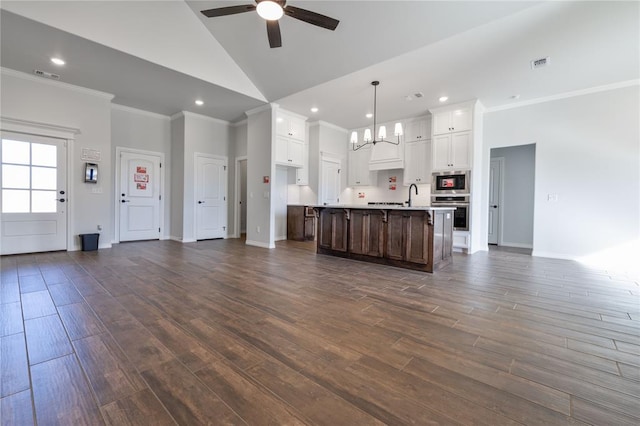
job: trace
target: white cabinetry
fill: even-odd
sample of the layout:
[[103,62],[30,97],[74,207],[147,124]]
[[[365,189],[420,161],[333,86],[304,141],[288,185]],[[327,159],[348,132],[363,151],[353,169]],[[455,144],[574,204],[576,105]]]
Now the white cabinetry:
[[305,152],[306,146],[305,135],[305,118],[282,111],[278,111],[276,118],[275,164],[300,168],[306,167],[305,160]]
[[405,123],[404,136],[404,140],[407,142],[425,140],[430,138],[430,132],[429,121],[425,118],[419,118]]
[[276,120],[276,134],[279,136],[287,137],[299,140],[305,140],[305,121],[303,118],[295,116],[282,112],[278,112]]
[[373,184],[375,173],[370,172],[369,165],[370,156],[372,151],[370,147],[366,146],[356,151],[349,151],[348,186],[369,186]]
[[465,107],[456,108],[452,110],[439,112],[433,114],[433,134],[437,135],[455,132],[469,131],[472,127],[472,111],[471,107]]
[[304,167],[304,141],[287,138],[280,136],[276,136],[276,143],[275,160],[276,164],[295,167]]
[[430,183],[431,171],[431,141],[427,139],[423,140],[415,140],[410,142],[406,142],[405,147],[405,158],[404,181],[404,185],[409,185],[413,183],[418,184],[423,184]]
[[471,168],[471,131],[446,134],[433,137],[432,146],[432,165],[433,171],[462,170],[466,170]]

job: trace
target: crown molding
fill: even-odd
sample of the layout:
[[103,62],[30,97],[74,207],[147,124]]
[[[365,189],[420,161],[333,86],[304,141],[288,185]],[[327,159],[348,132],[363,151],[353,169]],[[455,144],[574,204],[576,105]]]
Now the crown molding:
[[18,133],[29,133],[33,134],[35,130],[40,131],[39,135],[59,138],[62,139],[75,139],[75,135],[81,134],[81,129],[45,123],[7,117],[0,117],[0,129],[7,131],[12,131]]
[[202,120],[209,121],[214,123],[227,125],[231,125],[231,123],[230,122],[225,120],[212,117],[188,111],[181,111],[180,113],[185,117],[197,118]]
[[248,123],[248,118],[247,120],[246,118],[239,121],[230,124],[234,127],[239,127]]
[[305,121],[309,118],[308,117],[285,109],[278,106],[280,112],[281,112],[287,115],[295,117],[301,119]]
[[116,96],[112,94],[74,85],[57,80],[52,80],[40,77],[30,74],[3,67],[0,67],[0,73],[3,75],[19,78],[24,80],[36,82],[70,90],[84,94],[97,97],[110,101]]
[[313,122],[309,122],[309,127],[313,127],[322,125],[322,126],[330,128],[344,133],[348,133],[348,129],[343,128],[331,123],[325,121],[319,120]]
[[275,103],[269,103],[252,109],[247,111],[245,111],[245,115],[247,115],[247,117],[254,115],[267,110],[274,110],[280,107],[279,106],[279,105]]
[[542,97],[520,102],[499,106],[487,108],[485,109],[484,113],[488,113],[512,109],[542,103],[558,100],[595,93],[633,86],[640,85],[640,79],[635,79],[583,89]]
[[113,103],[111,105],[113,110],[117,110],[132,113],[160,119],[165,120],[170,120],[172,117],[168,116],[148,111],[127,106]]

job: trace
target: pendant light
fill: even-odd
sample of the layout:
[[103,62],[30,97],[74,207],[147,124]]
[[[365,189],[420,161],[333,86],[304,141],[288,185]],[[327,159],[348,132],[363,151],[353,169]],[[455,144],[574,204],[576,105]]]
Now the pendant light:
[[[376,144],[382,142],[388,143],[394,145],[400,145],[400,138],[403,134],[402,123],[396,122],[394,128],[394,135],[397,139],[396,141],[388,140],[387,139],[386,127],[383,125],[378,129],[377,140],[374,136],[372,139],[372,131],[368,128],[364,130],[363,140],[363,144],[358,144],[358,135],[356,131],[352,132],[350,140],[353,151],[356,151],[369,144],[375,145]],[[373,132],[375,133],[377,118],[377,86],[381,83],[378,81],[374,81],[370,83],[374,88],[374,98],[373,121]]]

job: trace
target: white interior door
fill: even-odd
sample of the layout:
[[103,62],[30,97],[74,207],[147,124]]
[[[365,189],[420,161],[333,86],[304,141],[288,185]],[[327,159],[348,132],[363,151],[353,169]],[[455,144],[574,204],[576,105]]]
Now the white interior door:
[[2,192],[0,204],[1,217],[0,236],[0,254],[24,253],[63,250],[67,249],[67,197],[66,141],[58,139],[22,134],[3,133],[1,138],[2,142],[0,157],[1,170],[0,185]]
[[340,188],[340,162],[329,158],[323,158],[321,166],[321,204],[339,204]]
[[119,211],[119,237],[120,241],[126,241],[159,239],[160,231],[161,175],[160,170],[161,160],[160,156],[122,151],[120,157],[120,189],[118,202],[120,206]]
[[196,169],[196,181],[195,190],[196,230],[195,234],[197,240],[220,238],[226,238],[227,214],[227,203],[226,199],[227,185],[227,163],[226,159],[212,157],[201,155],[196,155],[195,159]]
[[489,200],[489,207],[488,239],[488,244],[498,244],[499,240],[500,214],[501,187],[502,163],[501,159],[491,159],[490,164],[490,179],[489,183],[490,187]]

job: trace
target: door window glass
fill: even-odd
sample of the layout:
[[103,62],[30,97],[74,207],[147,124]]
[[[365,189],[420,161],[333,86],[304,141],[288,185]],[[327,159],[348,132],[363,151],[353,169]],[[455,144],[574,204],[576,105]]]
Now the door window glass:
[[56,145],[51,145],[6,139],[2,139],[2,158],[1,162],[2,190],[2,213],[53,213],[57,212],[56,192],[57,188],[57,149]]

